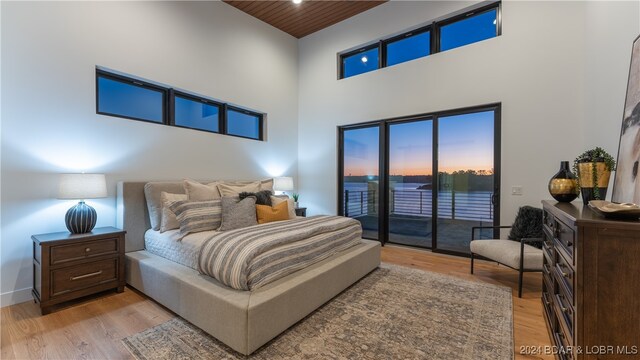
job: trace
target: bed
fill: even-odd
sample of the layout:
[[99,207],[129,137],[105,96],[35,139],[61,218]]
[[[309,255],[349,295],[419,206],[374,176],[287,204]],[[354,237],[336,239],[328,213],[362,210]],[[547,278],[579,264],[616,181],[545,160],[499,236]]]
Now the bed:
[[[186,239],[179,249],[161,249],[167,244],[166,237],[172,235],[165,232],[163,238],[153,231],[144,192],[145,182],[119,182],[117,194],[117,226],[126,231],[126,278],[127,284],[148,296],[208,333],[241,354],[249,355],[380,265],[380,242],[364,240],[359,244],[312,265],[252,291],[235,290],[219,283],[216,279],[201,274],[189,265],[194,259],[194,250],[200,240],[197,236]],[[157,183],[158,188],[171,193],[184,193],[181,181]],[[170,260],[168,253],[179,254]],[[145,249],[145,234],[147,245],[150,251]]]

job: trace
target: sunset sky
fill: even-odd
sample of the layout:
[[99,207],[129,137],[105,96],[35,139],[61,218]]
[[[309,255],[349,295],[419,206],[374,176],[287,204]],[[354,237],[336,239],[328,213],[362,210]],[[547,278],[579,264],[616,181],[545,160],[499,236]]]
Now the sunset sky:
[[[458,170],[493,170],[493,123],[494,115],[493,111],[484,112],[444,117],[439,118],[439,172],[452,172]],[[417,121],[409,123],[394,124],[390,126],[390,175],[430,175],[432,171],[432,121]],[[378,127],[368,128],[344,131],[344,158],[345,176],[378,175],[379,133]]]

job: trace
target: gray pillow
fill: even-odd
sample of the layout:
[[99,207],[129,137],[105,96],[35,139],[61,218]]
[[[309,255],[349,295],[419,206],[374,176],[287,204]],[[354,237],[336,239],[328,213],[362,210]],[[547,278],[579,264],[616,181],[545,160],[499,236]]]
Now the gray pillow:
[[144,185],[144,191],[149,213],[151,227],[156,231],[160,230],[162,210],[163,206],[161,198],[161,193],[164,192],[176,194],[183,194],[185,193],[182,182],[149,182]]
[[200,232],[205,231],[216,230],[220,227],[221,221],[221,199],[208,201],[177,201],[170,204],[169,209],[174,212],[180,225],[180,236],[181,238],[190,233]]
[[256,197],[248,197],[240,200],[236,197],[222,197],[221,201],[222,209],[222,223],[219,230],[224,231],[242,228],[254,225],[257,225],[256,210],[255,203],[256,205]]

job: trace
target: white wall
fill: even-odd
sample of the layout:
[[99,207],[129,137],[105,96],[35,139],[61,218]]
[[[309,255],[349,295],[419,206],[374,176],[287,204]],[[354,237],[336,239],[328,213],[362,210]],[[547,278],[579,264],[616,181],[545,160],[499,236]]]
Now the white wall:
[[[91,201],[98,212],[98,226],[115,225],[115,185],[118,180],[179,179],[186,177],[200,179],[253,179],[282,174],[297,175],[297,40],[221,2],[129,2],[125,3],[61,2],[20,3],[3,1],[1,7],[2,55],[2,124],[1,281],[2,305],[28,300],[32,282],[30,234],[64,230],[64,213],[74,202],[55,200],[58,173],[81,171],[107,173],[109,198]],[[95,113],[95,68],[96,64],[266,112],[268,116],[267,142],[261,142],[99,115]]]
[[[550,198],[547,189],[548,180],[558,169],[560,160],[571,160],[593,142],[594,137],[602,138],[613,152],[618,137],[631,42],[639,25],[638,2],[609,5],[578,2],[504,2],[502,36],[406,63],[341,80],[336,80],[336,53],[470,6],[468,2],[414,2],[392,1],[302,39],[299,45],[299,182],[305,203],[311,214],[336,212],[337,170],[336,126],[367,121],[498,102],[502,102],[502,176],[501,223],[511,223],[518,207],[525,204],[540,206],[540,200]],[[616,50],[608,55],[605,63],[586,61],[585,57],[595,55],[593,51],[587,52],[588,34],[596,32],[603,51]],[[613,129],[593,129],[586,125],[588,117],[593,122],[604,121],[589,114],[593,107],[613,117]],[[597,103],[587,106],[586,102],[598,97],[607,92],[607,109],[600,109]],[[521,184],[525,193],[521,196],[511,196],[511,188]],[[587,82],[595,82],[601,87],[597,93],[587,89]],[[607,74],[608,65],[623,67]],[[598,74],[587,79],[586,74]]]
[[[585,149],[600,146],[606,150],[616,158],[619,142],[630,62],[632,44],[634,40],[640,33],[640,1],[628,1],[624,2],[614,1],[595,1],[587,3],[586,12],[587,18],[585,36],[588,40],[585,47],[586,71],[585,75],[587,94],[586,104],[585,123],[586,138]],[[613,184],[613,178],[610,183],[610,189]],[[611,197],[611,190],[607,195]]]

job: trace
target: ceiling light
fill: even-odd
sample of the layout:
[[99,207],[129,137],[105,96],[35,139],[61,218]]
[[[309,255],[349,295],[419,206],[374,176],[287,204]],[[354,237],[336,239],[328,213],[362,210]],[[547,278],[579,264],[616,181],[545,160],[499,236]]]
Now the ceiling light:
[[363,56],[361,59],[361,60],[363,63],[367,63],[368,59],[366,56]]
[[301,4],[302,2],[302,0],[293,0],[291,1],[295,4]]

